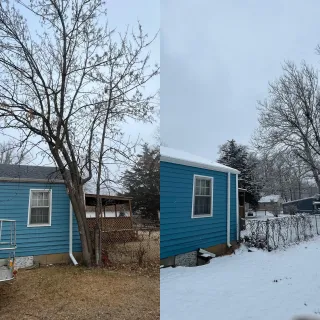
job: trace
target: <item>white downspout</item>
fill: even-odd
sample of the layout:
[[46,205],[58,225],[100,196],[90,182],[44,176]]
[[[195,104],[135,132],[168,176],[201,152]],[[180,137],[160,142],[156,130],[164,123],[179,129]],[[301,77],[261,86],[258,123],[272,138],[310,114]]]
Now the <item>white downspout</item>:
[[73,210],[71,201],[70,200],[69,219],[69,254],[70,258],[72,261],[74,265],[78,265],[78,263],[73,255],[73,220]]
[[227,246],[230,248],[232,246],[230,242],[230,197],[231,199],[230,195],[231,187],[230,189],[231,180],[231,176],[230,172],[228,172],[228,176],[227,191]]
[[239,222],[239,196],[238,179],[238,174],[236,174],[236,210],[237,232],[237,241],[239,241],[239,236],[240,234],[239,225],[240,227]]

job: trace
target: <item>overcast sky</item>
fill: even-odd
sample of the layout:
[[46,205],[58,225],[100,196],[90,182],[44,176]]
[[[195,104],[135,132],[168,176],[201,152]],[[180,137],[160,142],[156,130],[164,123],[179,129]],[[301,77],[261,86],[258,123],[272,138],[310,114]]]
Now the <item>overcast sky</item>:
[[268,91],[268,82],[281,75],[281,64],[286,60],[292,60],[299,63],[304,59],[319,69],[320,57],[315,54],[315,47],[320,41],[320,1],[283,0],[261,1],[220,1],[204,0],[200,1],[182,0],[161,0],[161,138],[167,146],[196,154],[213,160],[217,159],[218,146],[233,138],[239,143],[249,144],[252,133],[257,126],[257,100],[266,99]]
[[[139,19],[143,29],[150,37],[150,39],[156,35],[160,28],[160,0],[146,0],[107,0],[106,4],[109,11],[109,19],[110,27],[117,27],[117,30],[124,31],[128,25],[132,26],[136,26]],[[151,143],[155,143],[154,137],[156,129],[156,124],[129,123],[131,124],[125,126],[127,135],[129,135],[134,139],[139,136],[145,141]],[[160,37],[159,35],[150,48],[151,57],[153,63],[155,62],[160,63]],[[146,90],[147,90],[153,93],[160,89],[160,77],[158,76],[146,85]]]

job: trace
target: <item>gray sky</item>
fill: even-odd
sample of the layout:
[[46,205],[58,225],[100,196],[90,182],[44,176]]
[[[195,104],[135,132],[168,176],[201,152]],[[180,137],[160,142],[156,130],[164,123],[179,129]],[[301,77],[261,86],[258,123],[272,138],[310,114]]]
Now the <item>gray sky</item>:
[[[128,25],[136,27],[138,19],[142,25],[143,30],[148,33],[150,39],[160,30],[160,2],[151,0],[107,0],[107,7],[109,11],[109,20],[110,26],[115,27],[120,31],[124,31]],[[134,139],[140,136],[145,142],[154,143],[154,137],[156,124],[145,124],[133,122],[125,126],[127,135],[130,135]],[[152,61],[160,63],[160,36],[158,36],[150,49]],[[146,85],[146,91],[155,92],[160,89],[160,77],[157,77]]]
[[215,160],[217,159],[218,146],[232,138],[243,144],[249,144],[252,133],[258,125],[256,108],[257,101],[267,98],[268,82],[281,75],[281,64],[286,60],[292,60],[299,63],[304,59],[318,69],[320,65],[320,57],[315,54],[315,47],[320,41],[320,2],[315,0],[311,1],[281,1],[277,0],[261,1],[220,1],[204,0],[200,1],[182,0],[161,0],[161,139],[170,147],[186,151]]

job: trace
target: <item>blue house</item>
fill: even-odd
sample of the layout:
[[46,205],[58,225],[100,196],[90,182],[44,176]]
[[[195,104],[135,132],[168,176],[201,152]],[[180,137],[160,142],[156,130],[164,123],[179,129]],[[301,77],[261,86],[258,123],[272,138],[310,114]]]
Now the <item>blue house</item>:
[[165,147],[161,147],[160,170],[160,206],[161,212],[160,255],[161,265],[175,265],[184,264],[184,260],[192,260],[194,265],[199,248],[218,255],[225,253],[228,249],[236,246],[239,239],[238,187],[238,170],[180,151]]
[[[60,174],[56,168],[35,166],[13,165],[8,165],[0,164],[0,219],[9,219],[16,220],[16,239],[17,247],[16,251],[17,263],[22,265],[28,261],[36,261],[42,264],[65,262],[72,260],[75,263],[81,256],[81,244],[76,219],[64,183]],[[5,258],[5,254],[0,250],[0,258]]]

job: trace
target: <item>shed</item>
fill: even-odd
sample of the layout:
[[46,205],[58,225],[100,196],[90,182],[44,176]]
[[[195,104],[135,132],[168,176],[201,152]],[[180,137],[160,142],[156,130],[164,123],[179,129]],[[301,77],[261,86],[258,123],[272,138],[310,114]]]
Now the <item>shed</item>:
[[274,207],[274,205],[278,205],[280,208],[283,202],[283,201],[280,195],[266,195],[262,197],[261,197],[258,203],[258,211],[272,211]]
[[320,204],[319,199],[320,201],[320,197],[319,195],[315,195],[315,196],[296,200],[283,203],[283,210],[284,214],[289,214],[291,209],[289,208],[294,207],[297,213],[314,213],[314,212],[319,210],[320,208]]
[[[16,220],[16,231],[17,241],[16,258],[17,264],[21,266],[30,263],[34,260],[44,264],[66,262],[70,261],[69,251],[74,253],[76,257],[80,257],[82,251],[80,237],[77,222],[67,192],[64,182],[58,170],[54,167],[0,164],[0,219],[7,219]],[[5,257],[0,255],[0,259]]]
[[160,169],[160,190],[161,196],[160,200],[161,214],[160,226],[161,230],[160,245],[160,256],[162,265],[178,265],[185,257],[193,259],[200,248],[215,254],[221,254],[225,252],[232,246],[236,246],[239,236],[238,175],[239,171],[215,162],[184,152],[161,146]]

